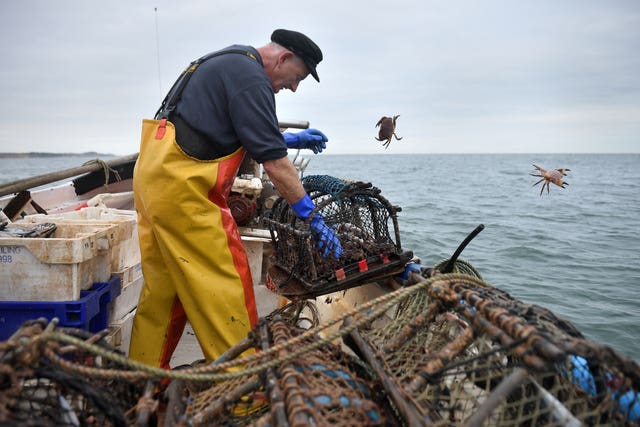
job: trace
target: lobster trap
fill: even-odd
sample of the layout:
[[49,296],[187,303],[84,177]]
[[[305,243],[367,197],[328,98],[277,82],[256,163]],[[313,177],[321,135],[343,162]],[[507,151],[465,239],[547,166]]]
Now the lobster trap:
[[337,259],[330,255],[324,258],[318,250],[308,224],[296,216],[285,200],[281,198],[276,201],[270,215],[264,218],[270,231],[273,245],[273,254],[270,260],[268,286],[275,292],[290,297],[314,297],[346,289],[402,272],[405,264],[412,258],[413,252],[402,250],[398,225],[397,214],[402,208],[393,205],[381,195],[381,191],[370,183],[346,181],[326,175],[312,175],[302,179],[303,186],[317,207],[311,215],[321,215],[328,227],[332,228],[342,247],[342,255]]
[[[291,324],[289,320],[276,315],[273,319],[262,319],[253,334],[254,342],[261,350],[260,357],[246,366],[244,372],[257,371],[256,374],[232,373],[229,379],[212,383],[199,383],[187,381],[174,382],[170,388],[165,425],[216,426],[252,426],[256,427],[285,426],[383,426],[396,425],[393,413],[379,389],[366,370],[355,358],[342,351],[338,345],[327,342],[318,345],[319,338]],[[302,355],[293,358],[292,342],[297,342],[297,350],[303,348]]]
[[[51,427],[68,426],[121,426],[134,425],[136,414],[136,407],[140,406],[144,383],[116,375],[100,377],[91,375],[95,368],[108,370],[117,367],[111,361],[72,345],[67,345],[54,339],[41,339],[45,333],[53,333],[57,319],[46,325],[46,318],[26,322],[8,341],[0,342],[0,426],[14,425]],[[57,328],[55,333],[83,343],[90,343],[105,353],[121,354],[105,341],[108,330],[96,334],[76,328]],[[77,369],[64,369],[70,366]]]
[[572,324],[540,306],[526,304],[484,282],[472,265],[457,261],[452,274],[436,273],[412,286],[400,289],[395,317],[381,327],[371,328],[369,322],[362,322],[365,312],[344,320],[346,328],[359,322],[363,325],[344,337],[345,342],[370,365],[382,383],[391,404],[404,425],[517,427],[522,426],[638,426],[640,421],[640,366],[631,358],[617,354],[613,349],[587,340]]

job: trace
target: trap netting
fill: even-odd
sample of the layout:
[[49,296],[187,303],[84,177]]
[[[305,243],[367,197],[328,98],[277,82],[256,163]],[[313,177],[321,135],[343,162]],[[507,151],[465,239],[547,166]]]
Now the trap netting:
[[[107,360],[73,346],[65,346],[55,342],[39,342],[38,337],[43,331],[44,323],[39,321],[22,327],[10,340],[0,343],[0,425],[41,426],[122,426],[131,425],[141,391],[138,383],[120,378],[97,378],[83,373],[84,369],[97,367],[107,369],[116,365]],[[59,332],[71,337],[86,340],[108,352],[116,351],[103,341],[104,335],[91,333],[74,328],[60,328]],[[78,371],[72,372],[61,369],[56,359],[78,367]]]
[[338,260],[331,256],[325,257],[318,251],[309,226],[305,221],[297,218],[285,200],[281,198],[276,201],[269,215],[265,215],[265,222],[271,232],[274,255],[270,258],[269,285],[271,289],[284,295],[303,298],[326,294],[351,287],[397,273],[412,256],[411,251],[402,251],[397,216],[401,208],[393,205],[381,195],[381,191],[369,183],[349,182],[325,175],[314,175],[302,178],[303,186],[317,207],[311,216],[321,215],[327,226],[332,228],[342,247],[342,254]]
[[[175,389],[169,402],[167,417],[194,426],[225,425],[242,426],[246,425],[259,426],[382,426],[389,425],[389,409],[384,398],[376,389],[369,376],[353,357],[345,353],[336,345],[311,335],[302,336],[303,331],[286,320],[276,316],[270,320],[262,319],[254,334],[254,339],[265,355],[245,366],[244,372],[204,389],[200,383],[181,382],[173,384]],[[304,348],[304,354],[295,356],[295,350]]]
[[409,294],[398,303],[395,317],[382,328],[358,328],[349,335],[347,342],[375,370],[398,416],[407,425],[560,426],[636,425],[640,418],[640,369],[633,359],[619,355],[610,348],[586,340],[572,325],[539,306],[525,304],[486,284],[477,275],[453,273],[429,278],[403,291]]

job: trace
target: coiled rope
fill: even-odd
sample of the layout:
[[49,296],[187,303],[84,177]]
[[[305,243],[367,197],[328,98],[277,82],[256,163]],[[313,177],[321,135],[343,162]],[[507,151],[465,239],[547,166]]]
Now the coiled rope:
[[105,177],[105,181],[104,185],[108,185],[109,183],[110,174],[112,173],[117,181],[122,181],[118,171],[110,167],[104,160],[98,159],[94,159],[86,162],[82,165],[85,166],[94,164],[98,164],[102,167]]

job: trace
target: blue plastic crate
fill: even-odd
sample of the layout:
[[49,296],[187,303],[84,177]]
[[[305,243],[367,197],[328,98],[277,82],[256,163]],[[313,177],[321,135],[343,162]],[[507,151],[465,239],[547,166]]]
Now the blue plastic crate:
[[112,277],[108,282],[100,283],[94,283],[90,290],[82,291],[79,299],[75,301],[52,302],[44,301],[25,302],[21,301],[0,301],[0,342],[8,339],[25,321],[37,319],[43,317],[50,320],[56,316],[60,321],[59,326],[79,328],[92,332],[98,332],[108,327],[108,317],[109,313],[108,306],[121,292],[120,277]]

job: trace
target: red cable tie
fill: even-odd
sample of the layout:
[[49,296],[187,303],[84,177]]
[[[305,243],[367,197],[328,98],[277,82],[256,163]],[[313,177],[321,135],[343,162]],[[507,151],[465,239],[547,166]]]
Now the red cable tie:
[[367,271],[368,269],[368,267],[366,259],[364,259],[358,262],[359,271],[362,272]]
[[339,268],[341,269],[335,270],[335,272],[336,280],[339,281],[346,279],[346,275],[343,268]]

